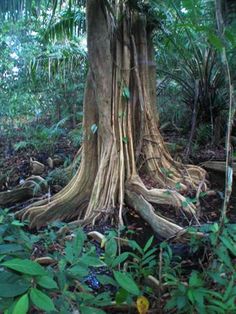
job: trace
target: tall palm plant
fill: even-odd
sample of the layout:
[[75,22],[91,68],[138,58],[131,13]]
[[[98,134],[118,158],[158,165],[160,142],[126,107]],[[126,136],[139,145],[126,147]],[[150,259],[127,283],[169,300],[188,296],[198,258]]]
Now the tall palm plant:
[[[190,121],[191,127],[189,141],[186,151],[186,158],[189,155],[195,134],[196,128],[202,123],[208,124],[211,129],[211,136],[212,142],[216,142],[220,139],[217,138],[219,127],[218,122],[221,111],[227,108],[227,92],[225,85],[223,68],[217,48],[221,49],[221,42],[214,33],[215,25],[214,9],[211,4],[207,4],[203,1],[199,0],[197,2],[191,1],[178,2],[168,1],[172,4],[172,8],[169,12],[165,23],[160,26],[161,30],[157,37],[160,49],[157,53],[159,61],[159,73],[163,76],[168,77],[178,83],[182,90],[182,101],[192,111],[192,116]],[[164,53],[168,48],[168,54]]]

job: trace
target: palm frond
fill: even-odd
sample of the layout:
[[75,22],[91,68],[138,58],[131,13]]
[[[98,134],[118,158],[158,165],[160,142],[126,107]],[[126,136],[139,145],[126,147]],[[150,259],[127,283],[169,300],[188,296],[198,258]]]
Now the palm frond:
[[86,66],[87,54],[86,50],[81,45],[79,40],[70,41],[66,43],[58,43],[53,45],[48,52],[45,53],[38,56],[31,61],[29,65],[29,73],[32,79],[32,80],[36,80],[37,76],[42,72],[47,73],[49,82],[56,74],[63,78],[69,73],[70,73],[76,68],[80,68],[80,71],[82,71],[82,67]]
[[77,8],[77,7],[72,9],[69,5],[65,10],[61,10],[59,14],[52,19],[51,20],[49,25],[46,30],[44,35],[44,39],[48,42],[49,40],[56,41],[67,40],[84,33],[85,31],[85,11],[83,11],[83,6],[81,10],[81,8]]

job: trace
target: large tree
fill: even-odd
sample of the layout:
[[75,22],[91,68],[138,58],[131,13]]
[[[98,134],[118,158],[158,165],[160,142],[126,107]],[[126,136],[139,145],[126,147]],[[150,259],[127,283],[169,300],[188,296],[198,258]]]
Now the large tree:
[[87,0],[87,31],[89,68],[84,99],[84,118],[83,122],[84,134],[82,160],[79,170],[67,186],[61,191],[50,199],[37,202],[23,211],[23,219],[29,219],[32,227],[39,227],[55,219],[78,219],[78,223],[91,223],[109,217],[115,217],[119,223],[123,223],[122,215],[124,204],[136,209],[143,218],[147,220],[156,231],[163,236],[171,236],[182,228],[157,215],[152,204],[169,204],[177,208],[182,208],[187,214],[195,216],[197,211],[194,205],[186,201],[183,195],[189,190],[196,190],[205,189],[205,172],[199,167],[181,164],[173,160],[166,148],[159,130],[158,119],[156,108],[156,72],[152,39],[155,23],[149,23],[148,18],[144,11],[144,6],[137,1],[109,0]]

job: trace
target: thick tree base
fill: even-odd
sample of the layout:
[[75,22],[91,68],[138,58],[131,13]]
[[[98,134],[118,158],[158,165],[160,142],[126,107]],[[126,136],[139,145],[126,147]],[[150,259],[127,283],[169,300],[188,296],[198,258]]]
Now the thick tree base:
[[[73,222],[70,226],[74,227],[83,225],[94,224],[96,220],[111,218],[115,215],[120,218],[120,222],[122,222],[122,205],[119,212],[114,208],[98,208],[94,210],[88,215],[86,210],[89,205],[89,197],[84,193],[78,194],[78,190],[81,190],[82,181],[78,180],[80,176],[78,173],[72,180],[69,185],[53,197],[50,201],[44,200],[38,202],[18,212],[18,215],[23,219],[29,220],[31,228],[39,228],[43,225],[55,220],[70,220],[77,217],[77,221]],[[180,209],[187,215],[197,221],[198,213],[198,209],[191,203],[187,202],[185,197],[175,190],[171,189],[159,189],[155,188],[151,189],[146,188],[139,176],[134,176],[125,186],[125,204],[137,211],[141,218],[145,220],[149,224],[156,234],[164,238],[172,237],[184,233],[184,229],[169,220],[158,215],[151,204],[158,204],[171,205],[175,208]],[[201,174],[206,174],[200,168]],[[201,182],[199,182],[199,187],[201,186]]]

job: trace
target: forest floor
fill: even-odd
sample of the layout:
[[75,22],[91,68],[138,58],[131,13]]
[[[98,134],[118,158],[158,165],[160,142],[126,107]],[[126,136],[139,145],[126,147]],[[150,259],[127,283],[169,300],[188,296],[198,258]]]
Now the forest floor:
[[[71,142],[66,136],[61,136],[53,145],[53,150],[46,147],[40,151],[30,147],[17,150],[14,149],[14,144],[22,140],[20,137],[14,139],[14,143],[6,137],[1,138],[0,149],[0,192],[14,189],[28,178],[35,174],[32,168],[31,159],[44,165],[44,169],[38,174],[48,182],[50,189],[50,196],[61,190],[68,180],[68,178],[63,178],[63,170],[72,161],[76,154],[77,148],[73,146]],[[200,199],[201,205],[201,215],[199,217],[201,224],[211,223],[219,219],[221,209],[223,200],[224,186],[224,173],[211,170],[208,173],[209,189],[216,191],[215,195],[207,196],[203,194]],[[223,161],[225,157],[224,147],[213,147],[209,145],[201,148],[189,157],[190,162],[199,165],[204,162],[209,160],[213,161],[216,160]],[[158,205],[158,209],[166,216],[184,226],[191,224],[185,215],[175,215],[168,206],[162,206]],[[236,189],[234,185],[228,214],[232,222],[236,222]],[[139,223],[139,219],[134,212],[134,215],[127,215],[126,222],[130,227],[139,230],[143,228],[143,223]],[[31,199],[27,199],[17,204],[8,203],[7,206],[16,210],[21,208],[30,203]],[[164,134],[166,142],[178,142],[176,134]],[[177,153],[173,150],[171,154],[179,159],[184,159],[184,151],[179,148]],[[148,234],[144,231],[145,237],[138,237],[143,239],[143,243],[150,235],[150,231]],[[56,161],[54,166],[50,167],[49,159]],[[172,218],[168,213],[172,212]]]

